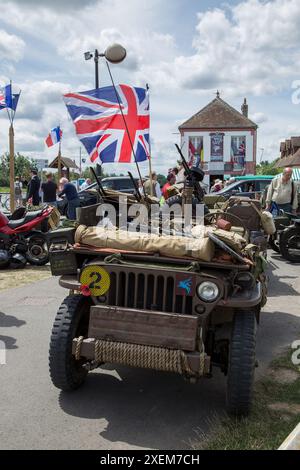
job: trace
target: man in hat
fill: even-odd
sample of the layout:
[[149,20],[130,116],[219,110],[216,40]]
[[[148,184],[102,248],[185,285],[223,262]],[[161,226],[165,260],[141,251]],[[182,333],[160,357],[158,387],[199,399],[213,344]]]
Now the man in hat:
[[27,201],[33,205],[34,206],[38,206],[40,202],[39,189],[40,191],[40,180],[38,177],[38,173],[36,169],[32,167],[31,172],[31,179],[28,186]]
[[16,176],[14,186],[15,200],[15,204],[16,208],[22,206],[22,190],[23,186],[21,181],[20,180],[19,176]]
[[47,181],[42,183],[41,187],[43,194],[43,202],[45,202],[49,204],[50,205],[55,206],[57,205],[56,198],[57,189],[57,185],[53,180],[53,176],[51,172],[48,172],[46,175]]

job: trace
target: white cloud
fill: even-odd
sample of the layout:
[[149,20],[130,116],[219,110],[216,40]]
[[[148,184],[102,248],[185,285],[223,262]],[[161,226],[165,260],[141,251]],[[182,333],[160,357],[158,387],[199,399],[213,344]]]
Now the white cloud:
[[[80,90],[93,88],[94,62],[84,62],[83,52],[97,48],[102,52],[111,42],[119,42],[127,48],[127,59],[118,66],[111,66],[116,80],[143,86],[149,82],[151,95],[151,127],[153,162],[158,169],[171,167],[177,158],[173,142],[178,140],[176,133],[178,124],[196,112],[214,97],[213,93],[218,88],[221,92],[221,96],[231,104],[235,101],[239,110],[243,96],[249,97],[250,118],[259,124],[259,146],[265,148],[264,159],[278,154],[278,144],[282,136],[288,137],[289,133],[299,134],[294,124],[296,112],[291,117],[287,105],[282,109],[282,102],[276,100],[286,90],[290,91],[293,80],[300,78],[300,0],[245,0],[240,3],[203,11],[195,16],[194,35],[189,53],[182,49],[178,18],[173,18],[173,27],[166,31],[163,27],[166,16],[172,16],[172,7],[161,0],[150,0],[146,3],[139,0],[128,0],[76,1],[76,12],[67,7],[67,2],[23,0],[5,1],[5,14],[0,17],[5,29],[0,29],[0,57],[3,61],[0,73],[0,84],[16,71],[22,79],[18,83],[22,91],[16,122],[16,140],[19,150],[37,151],[52,156],[53,150],[45,150],[43,139],[52,127],[60,121],[64,127],[64,151],[70,154],[78,152],[79,144],[61,98],[62,94],[70,89]],[[272,112],[264,106],[268,94],[275,100]],[[106,68],[101,63],[100,72],[100,84],[108,78]],[[0,127],[0,138],[6,145],[7,135]],[[21,58],[27,67],[25,75],[19,67]],[[33,49],[33,42],[39,50]],[[58,3],[62,6],[57,10]],[[199,1],[199,11],[202,5]]]
[[[23,6],[25,5],[31,7],[36,7],[38,1],[38,5],[51,9],[58,10],[74,8],[81,8],[94,2],[94,0],[63,0],[65,1],[57,0],[50,0],[52,1],[46,0],[12,0],[12,3]],[[0,0],[0,3],[4,0]]]
[[228,96],[240,96],[245,94],[257,96],[279,92],[284,88],[290,88],[291,77],[300,75],[300,2],[296,0],[279,0],[263,2],[256,0],[247,0],[235,6],[229,6],[223,10],[219,8],[198,14],[198,22],[193,42],[195,53],[189,56],[177,56],[174,61],[170,61],[163,63],[157,62],[146,70],[155,82],[160,82],[166,86],[171,86],[183,89],[191,89],[195,92],[205,89],[211,89],[222,88]]
[[19,37],[13,34],[9,34],[8,32],[3,29],[0,29],[0,61],[7,60],[15,62],[19,61],[23,57],[25,46],[25,42]]
[[249,118],[258,125],[263,123],[267,121],[268,119],[268,118],[265,113],[259,112],[255,112],[257,113],[250,114]]

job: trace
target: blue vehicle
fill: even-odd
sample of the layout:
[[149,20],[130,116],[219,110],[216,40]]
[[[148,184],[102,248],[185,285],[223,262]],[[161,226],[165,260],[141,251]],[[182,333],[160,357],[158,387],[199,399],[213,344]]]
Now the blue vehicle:
[[269,176],[263,175],[251,176],[237,177],[235,182],[228,186],[217,192],[211,193],[214,195],[218,195],[223,196],[227,199],[232,196],[243,196],[247,197],[254,198],[257,193],[262,194],[265,189],[271,182],[274,176],[270,175]]

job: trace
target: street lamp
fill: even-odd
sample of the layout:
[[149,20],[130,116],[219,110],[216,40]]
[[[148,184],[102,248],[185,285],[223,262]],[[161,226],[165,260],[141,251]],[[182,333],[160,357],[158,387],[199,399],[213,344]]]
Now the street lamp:
[[259,163],[261,164],[264,152],[265,149],[264,148],[260,148],[261,152],[260,161]]
[[97,49],[93,53],[89,51],[85,52],[84,55],[85,60],[89,60],[94,57],[95,67],[95,89],[99,88],[99,74],[98,65],[99,57],[105,57],[109,62],[114,63],[120,63],[125,59],[126,55],[126,49],[119,44],[115,43],[107,47],[104,53],[99,53]]

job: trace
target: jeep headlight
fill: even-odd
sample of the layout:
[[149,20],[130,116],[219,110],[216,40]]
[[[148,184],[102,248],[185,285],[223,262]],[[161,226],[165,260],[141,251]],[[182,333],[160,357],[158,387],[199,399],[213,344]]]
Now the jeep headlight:
[[197,293],[198,297],[204,301],[208,302],[212,302],[218,298],[219,294],[219,290],[218,286],[214,283],[210,281],[205,281],[203,282],[197,286]]

